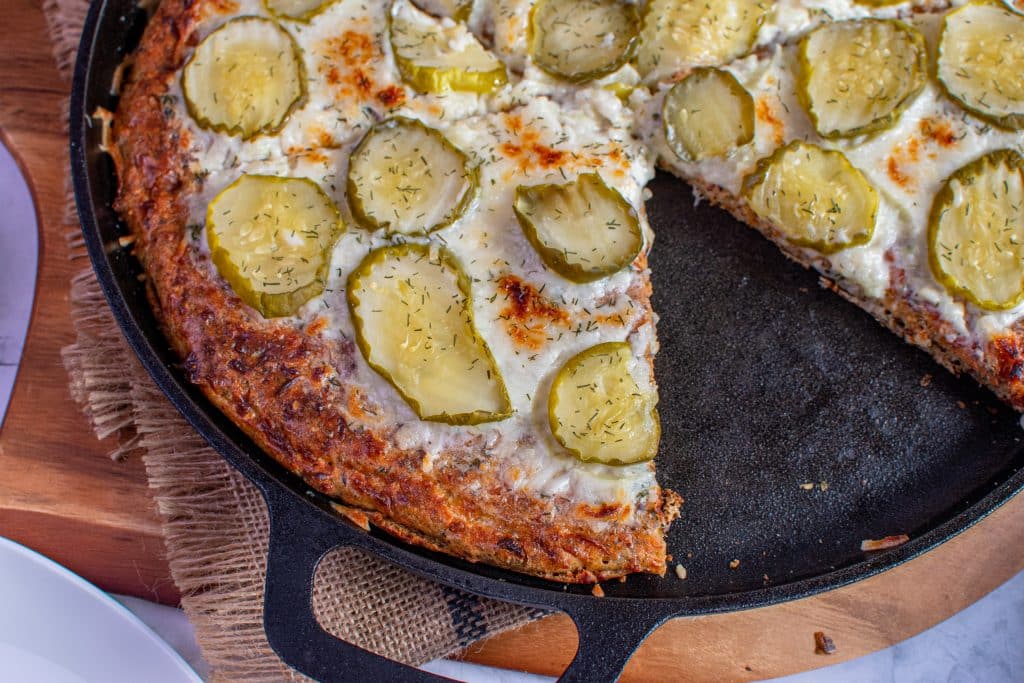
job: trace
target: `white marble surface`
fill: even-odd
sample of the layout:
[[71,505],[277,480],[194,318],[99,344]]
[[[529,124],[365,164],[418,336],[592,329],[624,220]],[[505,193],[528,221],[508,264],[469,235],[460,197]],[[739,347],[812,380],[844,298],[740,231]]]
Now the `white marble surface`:
[[[1024,572],[971,607],[926,632],[893,647],[863,658],[778,680],[785,683],[973,683],[1017,683],[1024,680]],[[6,410],[32,305],[37,253],[37,235],[31,197],[10,154],[0,144],[0,415]],[[173,646],[200,674],[208,674],[189,622],[180,611],[126,596],[115,596]],[[430,663],[424,668],[435,673],[475,683],[535,683],[554,679],[441,660]]]
[[[955,616],[919,635],[895,646],[864,657],[817,670],[777,679],[775,683],[1016,683],[1024,680],[1024,573],[1021,573],[983,599]],[[133,598],[115,596],[162,636],[202,674],[207,670],[192,639],[188,622],[179,611]],[[452,678],[473,683],[537,683],[555,681],[551,678],[490,668],[467,663],[438,660],[422,668]]]

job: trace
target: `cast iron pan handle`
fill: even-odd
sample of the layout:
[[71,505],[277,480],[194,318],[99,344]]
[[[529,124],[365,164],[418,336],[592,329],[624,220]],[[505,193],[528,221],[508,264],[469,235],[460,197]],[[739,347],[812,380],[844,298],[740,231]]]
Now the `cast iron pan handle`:
[[264,490],[270,521],[270,534],[264,600],[264,627],[269,643],[284,662],[307,676],[324,683],[339,681],[419,681],[432,683],[449,680],[385,658],[335,637],[321,627],[314,614],[312,601],[314,577],[318,563],[330,551],[345,544],[336,533],[324,534],[321,520],[311,506],[281,499],[295,494],[280,491],[281,487],[269,487]]
[[576,626],[579,642],[577,654],[559,679],[559,683],[585,683],[617,681],[628,661],[651,632],[671,615],[654,608],[639,605],[634,601],[620,601],[613,598],[605,598],[594,602],[588,602],[569,614]]
[[[270,534],[264,600],[264,627],[269,643],[282,660],[302,673],[324,683],[336,681],[409,681],[436,682],[449,680],[385,658],[333,636],[321,627],[314,614],[312,601],[314,576],[320,560],[334,548],[350,544],[336,532],[343,527],[335,523],[325,532],[322,515],[310,505],[296,504],[293,493],[278,486],[268,486],[264,491],[270,519]],[[585,603],[569,613],[579,632],[579,646],[575,657],[559,679],[563,683],[612,683],[617,680],[628,660],[650,632],[667,618],[668,614],[627,601],[609,598]],[[359,545],[355,535],[363,532],[352,529],[353,545]]]

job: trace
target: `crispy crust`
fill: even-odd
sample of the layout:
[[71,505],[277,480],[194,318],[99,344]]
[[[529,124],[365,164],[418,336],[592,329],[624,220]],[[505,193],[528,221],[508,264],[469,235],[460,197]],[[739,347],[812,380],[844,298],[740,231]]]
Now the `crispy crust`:
[[909,343],[919,347],[931,354],[936,361],[956,375],[966,372],[1017,410],[1024,411],[1024,329],[1019,324],[1000,335],[994,336],[984,347],[962,336],[950,323],[942,318],[934,306],[918,298],[908,284],[905,271],[894,264],[890,266],[890,285],[882,299],[865,296],[857,285],[832,272],[824,259],[808,259],[803,251],[795,249],[784,240],[777,229],[754,214],[744,201],[718,186],[691,179],[687,179],[695,189],[712,203],[725,209],[742,222],[753,227],[774,243],[791,259],[807,268],[814,268],[826,276],[825,284],[838,294],[867,311],[886,327]]
[[[187,133],[164,113],[161,99],[193,44],[201,1],[164,0],[147,27],[113,124],[115,163],[120,181],[116,207],[136,235],[135,252],[147,272],[155,312],[176,352],[183,358],[188,377],[221,410],[267,452],[317,490],[338,499],[372,523],[406,541],[461,557],[564,582],[593,582],[637,572],[664,573],[666,560],[665,529],[677,515],[681,499],[672,492],[654,490],[636,511],[620,505],[592,506],[562,498],[544,499],[511,489],[493,468],[481,464],[482,445],[445,453],[431,468],[423,467],[424,452],[400,449],[375,430],[355,427],[345,418],[353,402],[359,403],[359,387],[352,384],[356,350],[351,342],[329,342],[309,331],[262,319],[198,265],[186,241],[187,199],[198,189],[187,169]],[[637,299],[650,310],[648,282]]]

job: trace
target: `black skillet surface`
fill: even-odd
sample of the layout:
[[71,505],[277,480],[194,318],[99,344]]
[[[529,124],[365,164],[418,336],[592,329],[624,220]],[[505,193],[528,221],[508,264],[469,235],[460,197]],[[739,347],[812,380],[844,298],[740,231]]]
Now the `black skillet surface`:
[[[964,530],[1024,487],[1024,452],[1018,416],[969,379],[957,379],[883,329],[866,314],[818,286],[816,276],[787,261],[770,243],[715,208],[694,205],[688,186],[666,175],[655,179],[648,208],[657,236],[651,259],[662,349],[657,359],[663,432],[658,480],[685,496],[683,517],[669,532],[669,551],[689,567],[690,580],[641,576],[605,586],[608,598],[593,598],[586,587],[567,587],[405,546],[384,534],[363,532],[332,513],[327,501],[267,457],[189,385],[150,312],[135,260],[116,246],[116,237],[127,232],[110,206],[116,185],[111,162],[99,149],[99,131],[86,116],[98,106],[116,107],[107,87],[115,67],[138,40],[145,18],[131,0],[107,0],[91,5],[76,66],[71,108],[71,153],[75,190],[84,234],[99,281],[128,340],[158,385],[201,434],[264,493],[272,516],[265,617],[268,638],[285,662],[320,680],[433,679],[336,640],[318,627],[311,611],[312,577],[320,557],[339,544],[359,547],[437,581],[474,593],[568,612],[580,631],[580,649],[562,680],[585,681],[613,680],[644,637],[666,618],[757,607],[835,588],[899,564]],[[909,544],[869,557],[858,550],[862,539],[909,533]]]

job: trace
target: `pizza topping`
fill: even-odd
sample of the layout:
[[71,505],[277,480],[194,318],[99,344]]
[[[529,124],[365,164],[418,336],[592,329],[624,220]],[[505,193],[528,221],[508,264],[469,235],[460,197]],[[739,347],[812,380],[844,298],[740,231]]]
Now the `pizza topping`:
[[352,154],[348,169],[347,190],[351,211],[358,223],[369,230],[384,229],[390,234],[424,234],[446,227],[461,216],[472,201],[476,186],[476,175],[467,165],[467,157],[450,143],[440,132],[412,119],[397,117],[385,121],[373,127]]
[[542,0],[533,8],[530,27],[529,53],[534,63],[547,73],[577,83],[583,83],[609,74],[617,70],[630,59],[636,47],[639,18],[635,6],[620,0]]
[[637,59],[638,70],[649,80],[657,80],[668,77],[686,67],[721,65],[750,51],[771,4],[760,0],[652,0],[646,4]]
[[754,213],[771,224],[790,242],[798,246],[813,248],[826,254],[869,242],[873,234],[878,206],[878,195],[859,170],[852,166],[841,152],[828,150],[800,141],[794,141],[759,163],[758,168],[744,180],[743,196]]
[[307,22],[335,1],[333,0],[263,0],[265,7],[275,17]]
[[214,198],[207,208],[207,236],[212,260],[218,271],[244,302],[268,318],[294,315],[301,306],[323,291],[330,249],[342,227],[337,208],[327,195],[312,180],[258,175],[244,175]]
[[463,425],[506,419],[513,412],[507,391],[490,350],[474,326],[469,282],[450,253],[443,249],[436,252],[424,245],[407,244],[380,248],[370,253],[348,278],[347,295],[358,344],[370,366],[391,383],[421,419]]
[[954,11],[946,16],[939,46],[937,76],[950,96],[971,112],[1001,127],[1018,130],[1024,128],[1024,16],[1010,10],[1001,4],[992,2],[974,2]]
[[472,11],[473,4],[473,0],[413,0],[414,4],[422,10],[437,17],[445,17],[450,18],[456,21],[464,21],[469,18]]
[[1024,298],[1024,160],[1016,151],[1000,150],[986,155],[968,164],[951,175],[937,196],[932,207],[929,231],[930,260],[934,274],[952,294],[962,296],[983,309],[1004,310],[1017,306]]
[[559,371],[552,385],[549,398],[549,419],[552,432],[560,444],[581,461],[615,465],[625,465],[653,459],[656,454],[660,437],[660,423],[656,408],[657,392],[648,382],[638,381],[637,374],[641,361],[635,358],[628,342],[608,342],[589,348],[570,359]]
[[629,265],[635,259],[643,245],[643,238],[636,212],[617,191],[610,187],[595,173],[587,173],[566,184],[547,184],[517,187],[513,208],[524,233],[547,266],[569,280],[580,283],[592,282],[612,274]]
[[535,286],[514,275],[508,274],[501,277],[497,283],[498,293],[505,303],[499,314],[499,319],[509,338],[516,346],[533,351],[539,350],[546,344],[558,338],[559,332],[556,328],[569,328],[570,317],[565,307],[548,298]]
[[927,79],[927,56],[924,38],[916,29],[897,21],[863,20],[826,24],[807,35],[800,43],[801,68],[799,93],[818,132],[825,137],[845,137],[869,133],[890,126],[922,90]]
[[431,94],[443,94],[450,91],[464,91],[488,94],[507,83],[506,68],[500,60],[485,49],[463,24],[435,18],[418,9],[405,0],[397,0],[391,10],[390,30],[391,44],[397,67],[404,81],[421,92]]
[[729,72],[711,68],[696,70],[672,87],[666,95],[662,110],[666,140],[677,156],[684,161],[699,161],[713,157],[724,157],[753,139],[755,127],[755,105],[752,97]]
[[305,99],[305,76],[301,57],[297,46],[289,34],[272,21],[254,17],[244,17],[230,21],[209,35],[199,44],[183,71],[182,85],[189,112],[200,126],[248,139],[256,135],[277,132],[288,116]]

